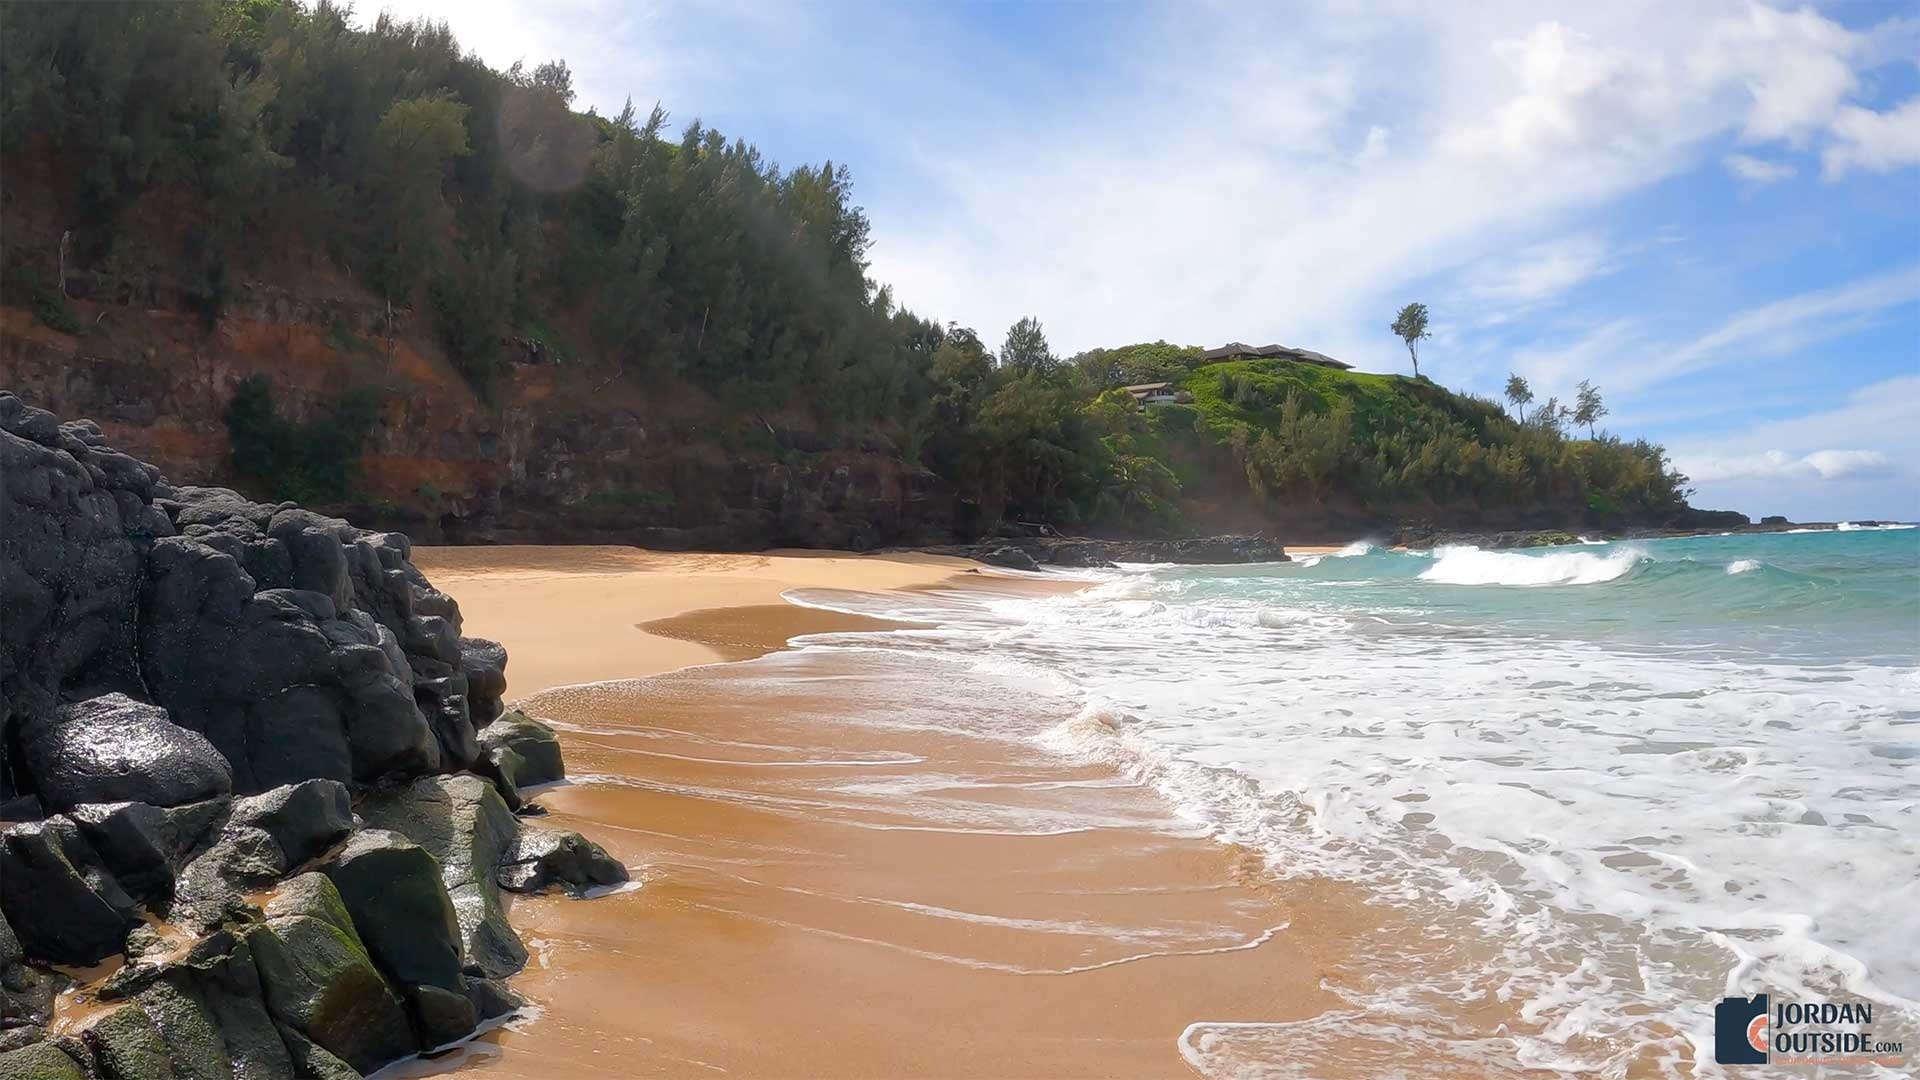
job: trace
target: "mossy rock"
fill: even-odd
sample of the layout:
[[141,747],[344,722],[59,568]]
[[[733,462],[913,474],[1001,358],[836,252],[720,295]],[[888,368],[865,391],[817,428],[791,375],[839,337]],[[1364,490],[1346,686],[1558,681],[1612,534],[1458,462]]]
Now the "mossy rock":
[[321,869],[334,885],[369,955],[387,977],[402,988],[423,984],[458,991],[463,963],[459,922],[441,875],[440,865],[428,851],[399,833],[377,828],[361,830]]
[[83,1035],[107,1080],[172,1080],[176,1075],[170,1056],[167,1041],[150,1016],[138,1005],[127,1005],[94,1022]]
[[502,978],[523,968],[528,954],[506,917],[495,873],[515,846],[520,824],[494,787],[473,774],[421,777],[406,787],[372,797],[360,809],[369,826],[393,831],[416,843],[437,860],[446,890],[456,913],[466,965],[487,977]]
[[329,1054],[364,1072],[414,1051],[411,1033],[402,1005],[380,973],[354,929],[342,900],[329,880],[318,873],[301,876],[292,904],[284,891],[269,905],[270,919],[247,935],[268,1007],[278,1022],[303,1034]]
[[88,1075],[76,1061],[52,1042],[40,1042],[0,1054],[0,1080],[89,1080]]

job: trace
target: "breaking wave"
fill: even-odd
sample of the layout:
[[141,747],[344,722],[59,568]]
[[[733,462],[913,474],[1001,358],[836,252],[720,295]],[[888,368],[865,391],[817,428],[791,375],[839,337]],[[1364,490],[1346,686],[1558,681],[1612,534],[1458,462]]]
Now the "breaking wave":
[[1512,586],[1587,585],[1612,581],[1628,574],[1649,558],[1643,548],[1621,547],[1603,555],[1569,550],[1537,555],[1508,551],[1490,551],[1471,546],[1442,546],[1434,552],[1435,563],[1418,575],[1422,580],[1455,585],[1499,585]]

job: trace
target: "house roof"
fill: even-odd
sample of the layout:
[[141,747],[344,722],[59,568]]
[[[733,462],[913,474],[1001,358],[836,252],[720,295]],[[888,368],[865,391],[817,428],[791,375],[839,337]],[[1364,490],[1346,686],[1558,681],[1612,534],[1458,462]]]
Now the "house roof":
[[1258,347],[1239,342],[1230,342],[1220,347],[1204,351],[1201,355],[1203,361],[1225,360],[1237,357],[1259,357],[1284,359],[1315,364],[1343,370],[1350,369],[1350,365],[1314,351],[1273,344]]
[[1139,394],[1148,393],[1159,390],[1172,390],[1172,382],[1157,382],[1152,383],[1130,385],[1122,388],[1130,393]]

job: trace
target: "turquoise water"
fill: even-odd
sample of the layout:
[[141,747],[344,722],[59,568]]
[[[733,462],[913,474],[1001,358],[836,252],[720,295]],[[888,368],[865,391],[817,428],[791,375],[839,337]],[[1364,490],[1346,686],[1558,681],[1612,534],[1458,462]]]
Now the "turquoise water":
[[[1262,567],[1223,575],[1218,568],[1159,574],[1163,580],[1193,582],[1196,596],[1250,594],[1332,610],[1353,610],[1425,622],[1457,622],[1461,627],[1658,648],[1696,648],[1731,657],[1913,664],[1920,636],[1920,529],[1768,533],[1635,541],[1499,552],[1443,548],[1436,552],[1369,551],[1355,557],[1304,558],[1288,571]],[[1537,579],[1556,587],[1485,588],[1497,584],[1522,585]]]
[[838,639],[948,661],[1080,702],[1076,720],[1032,736],[1051,752],[1104,759],[1157,788],[1190,820],[1265,853],[1275,874],[1328,876],[1357,884],[1392,912],[1393,934],[1368,944],[1338,991],[1351,1009],[1297,1024],[1197,1021],[1180,1042],[1188,1061],[1208,1076],[1313,1076],[1373,1061],[1381,1074],[1423,1075],[1422,1061],[1489,1076],[1527,1066],[1583,1075],[1724,1075],[1712,1062],[1711,1006],[1725,992],[1880,1002],[1872,1033],[1920,1047],[1920,530],[1860,530],[1686,538],[1510,551],[1457,547],[1401,553],[1356,544],[1340,554],[1246,567],[1131,567],[1091,574],[1092,588],[1062,597],[797,598],[851,610],[941,622],[941,629]]

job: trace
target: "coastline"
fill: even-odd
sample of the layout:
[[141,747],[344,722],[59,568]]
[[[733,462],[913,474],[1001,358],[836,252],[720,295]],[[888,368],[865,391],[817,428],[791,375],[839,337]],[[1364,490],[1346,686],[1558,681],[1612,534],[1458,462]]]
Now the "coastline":
[[786,589],[1069,591],[1080,582],[978,572],[970,561],[923,555],[671,555],[616,548],[420,549],[418,564],[508,645],[523,706],[556,722],[574,781],[539,793],[553,825],[594,830],[641,884],[586,906],[558,896],[516,900],[513,914],[537,958],[514,983],[537,1010],[442,1057],[393,1070],[400,1077],[480,1070],[494,1077],[596,1075],[617,1057],[622,1074],[667,1076],[722,1069],[735,1075],[1191,1075],[1180,1045],[1189,1024],[1304,1020],[1339,1004],[1329,988],[1352,941],[1378,920],[1354,891],[1324,880],[1274,882],[1254,853],[1214,841],[1175,817],[1159,795],[1107,765],[1052,756],[1021,735],[1074,721],[1060,701],[1006,694],[964,675],[843,650],[779,651],[791,635],[902,626],[784,603]]

